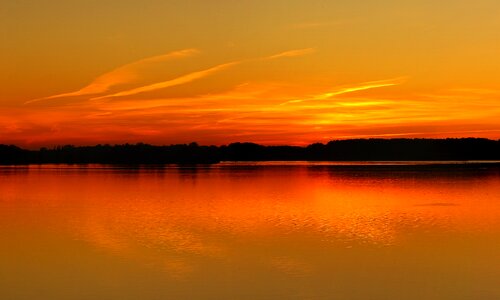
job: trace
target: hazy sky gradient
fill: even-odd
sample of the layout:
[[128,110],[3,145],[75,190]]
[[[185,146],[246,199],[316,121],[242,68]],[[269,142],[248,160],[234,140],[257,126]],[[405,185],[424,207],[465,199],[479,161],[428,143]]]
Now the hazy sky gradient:
[[118,1],[114,0],[34,1],[3,1],[0,7],[0,63],[0,143],[13,143],[27,147],[49,146],[68,143],[81,144],[139,142],[165,144],[197,141],[204,144],[222,144],[238,141],[250,141],[269,144],[304,144],[340,138],[365,137],[449,137],[474,136],[500,139],[500,2],[493,0],[428,0],[256,1],[203,0],[179,1]]

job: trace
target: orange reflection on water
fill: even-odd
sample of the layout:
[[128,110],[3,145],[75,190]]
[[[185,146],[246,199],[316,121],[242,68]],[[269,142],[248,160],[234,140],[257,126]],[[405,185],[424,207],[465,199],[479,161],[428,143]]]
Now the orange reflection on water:
[[[484,170],[421,171],[409,169],[351,169],[323,166],[239,166],[221,167],[146,169],[68,168],[33,167],[26,169],[4,169],[0,172],[2,193],[0,224],[8,231],[30,236],[35,228],[58,238],[64,237],[57,245],[64,247],[65,239],[77,239],[100,251],[155,270],[161,270],[171,280],[181,280],[196,285],[200,276],[210,274],[215,277],[234,276],[235,269],[248,275],[266,278],[283,276],[300,280],[307,278],[324,279],[329,272],[327,266],[336,266],[336,272],[355,273],[363,269],[377,266],[390,253],[392,258],[403,261],[402,265],[416,269],[411,260],[427,261],[422,255],[436,247],[444,254],[463,240],[485,243],[474,245],[479,249],[499,245],[491,238],[500,236],[500,206],[497,202],[500,194],[500,175],[495,168]],[[445,263],[437,260],[429,267],[446,273]],[[467,258],[458,250],[453,250],[457,259]],[[352,260],[349,268],[338,260]],[[364,265],[352,259],[360,254]],[[374,256],[373,251],[385,253],[382,258]],[[13,235],[6,240],[11,242],[17,238]]]

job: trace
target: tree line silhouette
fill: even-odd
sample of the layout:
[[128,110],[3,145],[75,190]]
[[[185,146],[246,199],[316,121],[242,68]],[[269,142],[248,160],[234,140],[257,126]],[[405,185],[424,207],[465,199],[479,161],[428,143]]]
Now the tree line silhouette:
[[325,144],[315,143],[304,147],[298,146],[266,146],[253,143],[236,143],[220,146],[201,146],[196,143],[164,146],[155,146],[142,143],[134,144],[83,146],[58,146],[50,149],[44,148],[37,150],[26,150],[13,145],[0,145],[0,164],[76,164],[96,163],[109,164],[208,164],[224,161],[363,161],[454,160],[500,160],[500,140],[492,140],[479,138],[446,139],[366,139],[334,140]]

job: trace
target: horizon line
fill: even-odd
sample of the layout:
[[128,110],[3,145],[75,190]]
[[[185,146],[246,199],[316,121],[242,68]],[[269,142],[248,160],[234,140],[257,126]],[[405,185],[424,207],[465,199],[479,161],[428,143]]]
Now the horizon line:
[[317,142],[305,143],[301,145],[291,144],[270,144],[248,141],[239,141],[220,144],[201,144],[195,141],[181,143],[159,144],[152,144],[144,142],[134,142],[112,143],[80,144],[82,145],[68,143],[49,146],[40,146],[37,148],[24,147],[11,143],[0,143],[0,147],[15,147],[24,150],[30,150],[32,151],[45,149],[52,150],[62,147],[70,147],[79,148],[103,146],[136,146],[141,145],[157,147],[182,146],[183,145],[195,145],[201,147],[219,147],[228,146],[234,144],[251,144],[266,147],[296,147],[305,148],[309,146],[319,144],[326,145],[331,142],[348,141],[361,141],[359,140],[368,141],[372,140],[385,141],[408,140],[426,140],[430,141],[443,140],[483,140],[496,142],[500,142],[500,139],[496,139],[481,137],[474,137],[455,137],[433,138],[407,137],[372,137],[356,138],[334,139],[324,142]]

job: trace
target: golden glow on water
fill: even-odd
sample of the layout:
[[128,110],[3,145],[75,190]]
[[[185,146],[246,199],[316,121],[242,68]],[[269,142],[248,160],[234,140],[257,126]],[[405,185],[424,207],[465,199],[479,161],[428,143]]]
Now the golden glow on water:
[[152,299],[330,299],[333,294],[338,299],[492,299],[498,296],[500,217],[500,174],[497,169],[423,171],[396,169],[350,169],[302,163],[294,166],[222,165],[210,168],[125,169],[58,167],[0,168],[1,283],[0,298],[5,299]]

